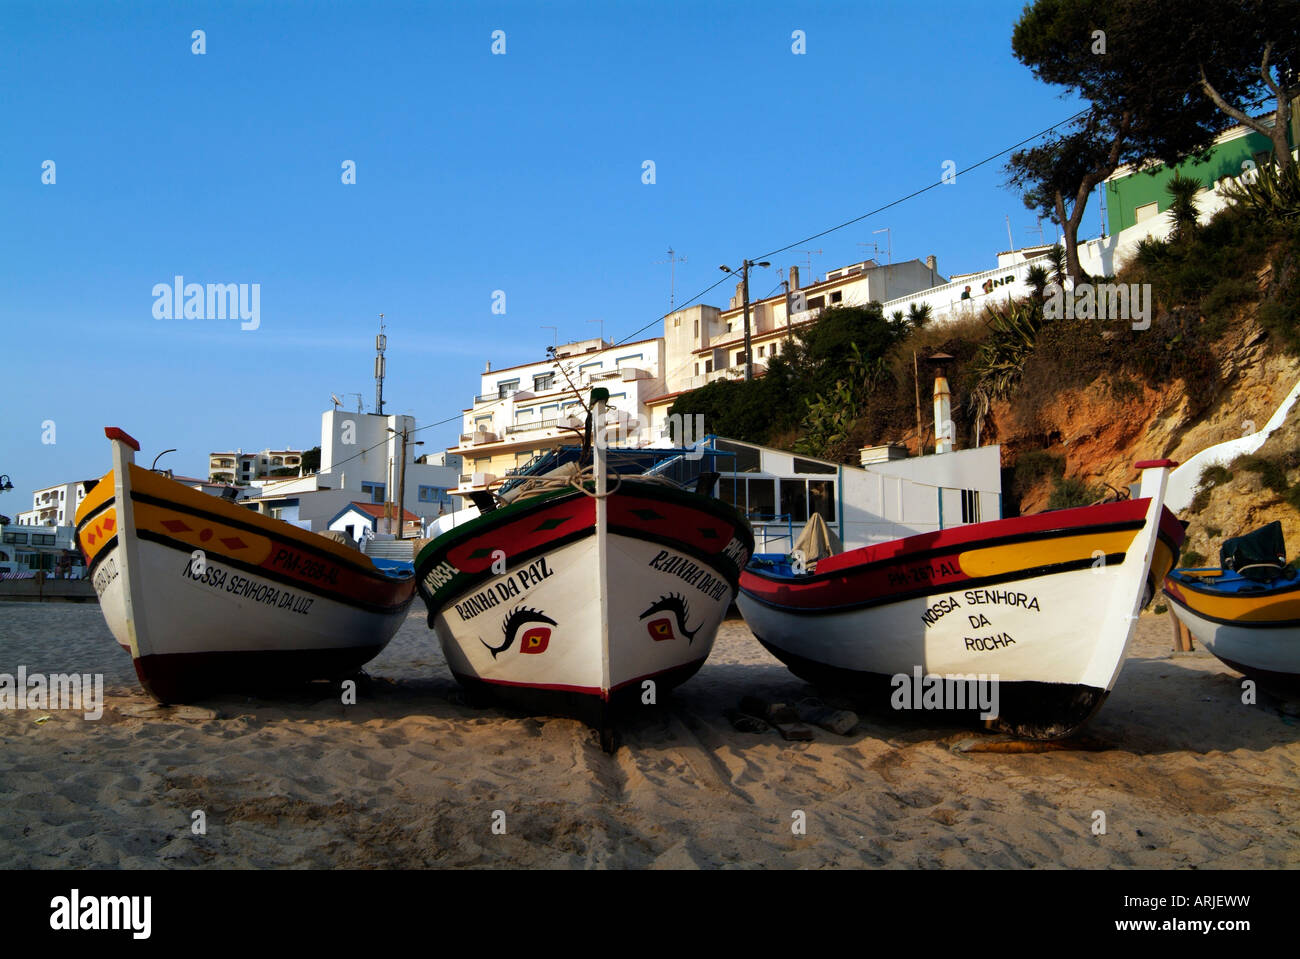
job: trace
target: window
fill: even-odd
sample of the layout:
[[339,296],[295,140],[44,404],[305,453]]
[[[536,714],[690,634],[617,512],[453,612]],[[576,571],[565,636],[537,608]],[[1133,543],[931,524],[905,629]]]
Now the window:
[[722,452],[735,454],[734,457],[719,457],[719,469],[723,472],[732,472],[741,473],[758,472],[760,468],[760,455],[759,450],[751,446],[719,440],[716,444],[717,449]]
[[824,297],[819,296],[807,300],[806,307],[809,310],[818,309],[823,307],[825,302]]
[[713,363],[712,359],[705,360],[705,374],[713,373]]
[[500,382],[498,385],[498,398],[506,398],[518,391],[520,381],[516,378],[515,380]]
[[758,348],[758,357],[763,359],[764,355],[765,347],[761,344]]
[[697,318],[694,322],[694,331],[693,335],[697,340],[700,334],[699,321]]
[[842,291],[835,291],[830,294],[830,302],[834,304],[842,302]]
[[370,503],[377,504],[385,503],[385,493],[386,489],[385,484],[362,482],[362,494],[370,494]]
[[419,501],[425,503],[450,503],[447,489],[442,487],[419,485],[418,497]]
[[808,487],[810,512],[818,514],[828,523],[836,522],[834,482],[827,480],[808,480]]
[[821,463],[798,457],[793,458],[793,468],[795,472],[801,473],[832,474],[837,472],[837,468],[832,465]]
[[541,391],[552,389],[554,385],[555,374],[553,373],[534,375],[534,391],[540,392]]
[[737,351],[735,355],[735,365],[739,366],[744,364],[744,351]]
[[54,545],[55,540],[55,536],[51,534],[37,534],[33,533],[31,537],[31,545]]
[[694,365],[694,375],[698,376],[700,372],[699,365],[698,361]]
[[1158,201],[1135,207],[1135,223],[1140,223],[1157,215],[1158,211]]
[[962,524],[979,523],[979,494],[977,490],[961,490]]
[[28,535],[26,532],[20,533],[6,532],[3,538],[5,543],[16,544],[28,544]]
[[750,478],[747,482],[748,501],[747,506],[747,515],[756,518],[772,518],[775,514],[775,479],[766,479]]
[[807,520],[807,482],[802,480],[783,478],[780,483],[781,507],[780,514],[787,515],[795,522],[803,522]]

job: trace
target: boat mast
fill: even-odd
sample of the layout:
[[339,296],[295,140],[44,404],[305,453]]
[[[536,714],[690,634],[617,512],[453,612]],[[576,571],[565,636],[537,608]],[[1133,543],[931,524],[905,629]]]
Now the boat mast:
[[607,496],[608,488],[605,421],[605,405],[609,392],[603,388],[594,388],[591,394],[591,411],[588,421],[592,443],[595,497],[595,508],[598,562],[597,598],[601,621],[602,695],[608,695],[611,684],[609,645],[609,624],[610,620],[608,580],[608,551]]

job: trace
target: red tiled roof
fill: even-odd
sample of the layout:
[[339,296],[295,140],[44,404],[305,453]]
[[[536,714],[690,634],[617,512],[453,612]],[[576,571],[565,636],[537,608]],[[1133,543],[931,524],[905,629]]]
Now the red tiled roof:
[[[384,518],[385,514],[385,504],[363,503],[364,502],[353,501],[350,505],[374,518]],[[420,517],[409,511],[403,509],[403,522],[420,522]]]

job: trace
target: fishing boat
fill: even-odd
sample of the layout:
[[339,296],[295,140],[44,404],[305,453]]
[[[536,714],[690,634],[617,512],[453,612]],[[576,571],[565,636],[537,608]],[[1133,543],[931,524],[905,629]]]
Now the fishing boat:
[[1229,668],[1288,694],[1300,693],[1300,573],[1287,563],[1281,525],[1276,521],[1252,533],[1226,540],[1220,551],[1220,568],[1174,570],[1165,579],[1164,590],[1172,611],[1194,637]]
[[1162,506],[1171,461],[1142,461],[1138,498],[962,526],[913,536],[833,555],[809,567],[783,556],[756,557],[742,575],[738,606],[757,639],[798,676],[818,685],[881,697],[897,709],[921,708],[969,711],[976,695],[989,697],[978,710],[987,725],[1029,738],[1060,738],[1075,732],[1099,709],[1118,676],[1139,612],[1176,559],[1183,540],[1184,526]]
[[131,654],[140,683],[157,701],[176,704],[217,692],[265,688],[288,683],[348,676],[379,653],[399,627],[415,594],[413,571],[381,571],[360,551],[191,488],[133,463],[140,444],[121,429],[108,427],[113,467],[84,498],[76,513],[77,536],[106,621],[117,642]]
[[[428,623],[439,637],[449,669],[461,684],[530,711],[574,716],[601,730],[606,749],[611,748],[613,708],[623,702],[652,703],[694,674],[708,657],[717,631],[737,591],[740,572],[754,550],[750,526],[735,509],[708,494],[717,473],[706,473],[693,489],[654,476],[618,474],[609,464],[609,448],[598,439],[578,460],[499,495],[479,493],[480,515],[443,533],[419,552],[415,565],[419,591],[428,608]],[[603,423],[605,390],[596,389],[587,422]]]

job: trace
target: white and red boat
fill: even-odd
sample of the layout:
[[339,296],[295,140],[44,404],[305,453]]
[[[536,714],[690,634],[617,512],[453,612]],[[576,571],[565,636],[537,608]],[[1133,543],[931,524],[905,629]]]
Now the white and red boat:
[[606,732],[609,728],[609,707],[621,700],[653,702],[701,668],[737,590],[740,573],[753,550],[750,526],[734,508],[708,495],[636,476],[610,477],[600,446],[588,473],[498,507],[441,535],[420,552],[415,565],[419,589],[453,675],[464,685],[493,693],[499,699],[532,710],[573,715]]
[[105,428],[113,448],[113,467],[86,496],[76,512],[77,536],[107,624],[120,645],[131,654],[141,684],[159,702],[182,702],[216,692],[265,688],[287,683],[348,676],[381,651],[402,623],[416,590],[412,572],[381,572],[364,554],[339,543],[196,490],[133,463],[139,444],[121,429]]
[[980,679],[996,685],[996,727],[1034,738],[1057,738],[1074,732],[1099,709],[1117,678],[1140,610],[1175,561],[1183,540],[1183,526],[1162,504],[1171,461],[1141,461],[1140,498],[963,526],[865,547],[820,560],[813,572],[795,572],[783,558],[756,558],[742,575],[738,605],[756,638],[795,673],[815,684],[879,694],[899,708],[914,708],[915,702],[898,703],[897,692],[913,680],[958,683]]

